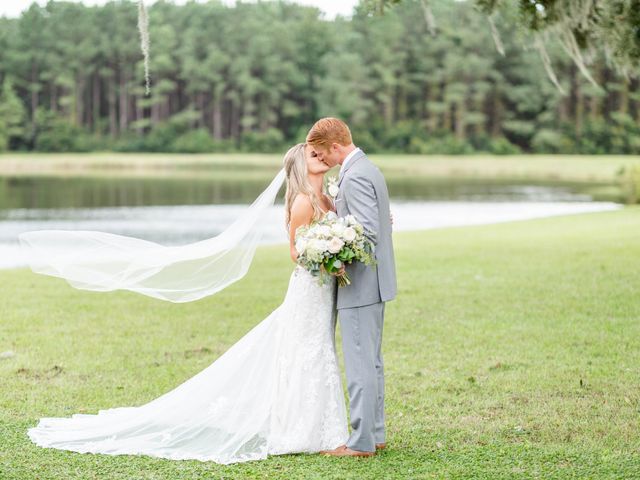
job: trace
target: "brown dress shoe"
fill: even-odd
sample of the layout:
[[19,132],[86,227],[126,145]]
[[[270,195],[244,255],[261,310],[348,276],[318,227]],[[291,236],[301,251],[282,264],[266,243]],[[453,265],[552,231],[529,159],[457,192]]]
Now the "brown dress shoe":
[[386,443],[377,443],[375,446],[376,450],[381,450],[386,448]]
[[327,456],[338,456],[367,457],[374,456],[376,452],[368,452],[353,450],[349,448],[345,445],[344,445],[332,450],[320,452]]
[[342,448],[346,447],[346,445],[342,445],[332,450],[323,450],[319,451],[319,454],[324,455],[330,454],[330,453]]

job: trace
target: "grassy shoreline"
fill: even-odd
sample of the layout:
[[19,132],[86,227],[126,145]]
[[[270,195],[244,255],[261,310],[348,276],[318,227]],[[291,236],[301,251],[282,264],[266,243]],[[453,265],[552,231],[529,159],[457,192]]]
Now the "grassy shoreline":
[[[439,155],[371,154],[370,158],[388,175],[423,175],[439,178],[461,177],[466,178],[529,178],[543,180],[594,182],[614,182],[616,173],[624,165],[640,165],[640,156],[522,155],[509,156],[475,155],[446,156]],[[46,154],[32,153],[12,153],[0,155],[0,175],[99,175],[103,174],[136,175],[147,175],[151,176],[167,174],[200,175],[205,171],[214,174],[220,171],[240,170],[244,173],[255,171],[273,172],[281,168],[282,154],[190,154],[112,153],[99,153]]]
[[157,397],[206,367],[282,301],[292,267],[283,246],[261,247],[247,277],[217,295],[190,304],[168,304],[127,292],[97,293],[74,290],[61,280],[34,274],[25,269],[0,271],[1,351],[13,350],[16,356],[0,361],[3,388],[0,397],[0,477],[4,479],[93,478],[287,478],[463,478],[486,479],[515,478],[633,478],[640,470],[639,429],[640,300],[636,264],[640,254],[640,207],[629,207],[613,212],[563,216],[499,224],[394,234],[399,276],[399,298],[387,305],[383,348],[386,368],[388,449],[373,459],[329,459],[313,455],[276,456],[262,462],[225,466],[194,461],[178,462],[144,457],[91,455],[42,449],[30,443],[24,432],[42,416],[67,416],[77,412],[94,413],[100,408],[140,404]]

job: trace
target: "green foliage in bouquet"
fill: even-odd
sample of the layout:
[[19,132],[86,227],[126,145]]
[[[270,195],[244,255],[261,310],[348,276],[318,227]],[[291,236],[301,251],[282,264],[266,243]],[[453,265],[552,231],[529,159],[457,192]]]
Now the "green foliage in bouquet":
[[338,217],[334,212],[328,212],[323,218],[308,225],[299,227],[296,231],[295,246],[298,253],[297,262],[314,276],[319,277],[320,281],[324,282],[326,274],[332,274],[337,276],[339,286],[349,285],[351,281],[343,267],[356,261],[360,261],[366,265],[375,265],[375,246],[365,233],[364,227],[351,215],[344,217]]

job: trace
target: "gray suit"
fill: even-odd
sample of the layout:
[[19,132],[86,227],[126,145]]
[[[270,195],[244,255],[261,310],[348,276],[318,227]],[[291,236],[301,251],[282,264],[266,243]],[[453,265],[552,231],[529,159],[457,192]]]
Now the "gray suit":
[[339,190],[336,200],[336,208],[339,216],[353,215],[363,226],[367,235],[375,245],[376,266],[367,266],[359,262],[347,265],[346,270],[351,280],[351,285],[338,288],[337,301],[343,344],[343,350],[350,403],[350,420],[352,432],[347,444],[349,448],[361,451],[375,451],[375,443],[385,443],[384,414],[384,376],[381,346],[385,302],[395,298],[397,290],[388,192],[384,177],[378,169],[361,150],[353,156],[341,170],[338,182]]

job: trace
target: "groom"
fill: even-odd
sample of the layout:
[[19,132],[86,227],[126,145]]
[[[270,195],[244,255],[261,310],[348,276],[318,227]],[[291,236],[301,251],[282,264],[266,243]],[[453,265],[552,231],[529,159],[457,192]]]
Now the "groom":
[[328,455],[343,456],[373,456],[378,449],[385,448],[384,405],[384,377],[381,347],[385,302],[394,299],[396,295],[396,281],[388,191],[384,178],[379,169],[369,160],[364,152],[353,144],[350,130],[344,122],[335,118],[324,118],[316,122],[307,135],[306,142],[311,145],[319,160],[331,167],[341,164],[338,182],[339,191],[335,200],[338,216],[353,215],[364,227],[366,236],[375,244],[376,266],[368,266],[358,261],[345,267],[352,284],[338,288],[337,301],[342,337],[344,359],[350,405],[351,434],[346,444],[330,451],[322,452]]

